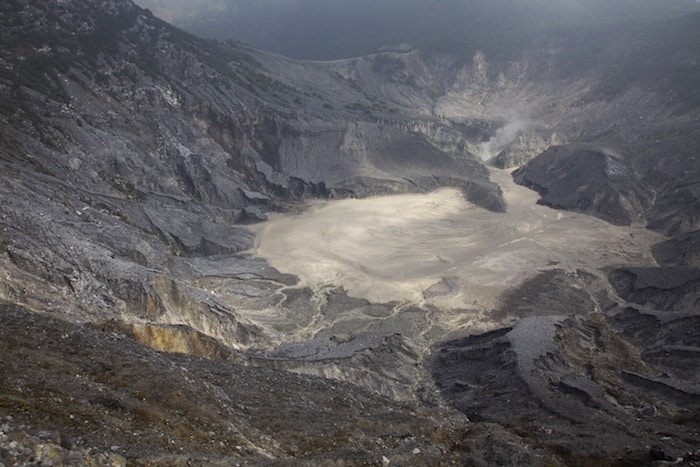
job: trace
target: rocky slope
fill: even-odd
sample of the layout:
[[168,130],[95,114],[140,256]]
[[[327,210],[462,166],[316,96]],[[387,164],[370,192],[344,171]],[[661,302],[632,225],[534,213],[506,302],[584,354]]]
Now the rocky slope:
[[[466,64],[453,57],[419,52],[385,53],[335,62],[298,62],[236,44],[203,41],[169,26],[126,0],[31,2],[8,0],[0,5],[0,306],[2,314],[0,366],[0,460],[6,464],[29,462],[166,465],[192,463],[306,463],[447,464],[637,463],[672,456],[696,465],[699,408],[696,371],[698,182],[698,53],[697,16],[660,24],[650,57],[664,68],[646,64],[630,43],[651,47],[637,31],[616,33],[607,42],[573,34],[544,40],[517,60],[492,62],[481,52]],[[629,263],[605,270],[565,270],[552,263],[503,294],[490,316],[510,326],[473,337],[467,328],[425,336],[432,350],[425,353],[400,332],[441,310],[400,303],[375,303],[349,296],[342,288],[316,290],[250,255],[255,235],[246,227],[273,212],[297,212],[304,200],[424,192],[446,186],[458,188],[473,204],[497,213],[508,209],[498,185],[490,181],[485,158],[505,167],[523,164],[515,179],[538,189],[547,205],[588,213],[617,224],[643,223],[669,237],[653,250],[662,268]],[[341,326],[288,343],[292,331],[343,313],[361,313],[378,323],[374,328],[340,338]],[[567,60],[582,42],[593,45],[575,64]]]
[[[308,82],[283,78],[262,67],[262,60],[286,66],[284,59],[261,55],[244,48],[201,41],[174,29],[127,2],[43,5],[9,2],[4,5],[3,91],[3,192],[4,256],[8,268],[20,268],[4,286],[4,296],[22,302],[23,272],[45,281],[40,294],[52,290],[59,302],[65,294],[84,297],[87,306],[80,313],[165,316],[168,306],[184,306],[170,291],[189,286],[177,280],[179,274],[189,282],[187,258],[234,254],[251,246],[252,234],[238,226],[262,219],[265,211],[282,210],[291,202],[307,197],[364,196],[377,193],[431,190],[444,184],[461,187],[468,196],[493,209],[501,209],[497,187],[488,182],[486,172],[466,151],[461,133],[429,117],[425,123],[395,110],[333,71],[310,69]],[[219,274],[252,274],[275,281],[256,261],[244,261]],[[410,107],[420,94],[409,86],[397,86],[397,106]],[[256,331],[237,324],[236,336],[216,336],[246,345]],[[183,307],[227,308],[203,296]],[[230,312],[203,312],[213,316],[192,319],[236,322]],[[395,171],[395,160],[412,151],[411,161]],[[418,129],[423,126],[441,136],[433,141]],[[83,26],[76,34],[69,33],[76,23]],[[50,13],[55,21],[49,24],[42,19]],[[47,250],[42,247],[48,240],[54,246]]]

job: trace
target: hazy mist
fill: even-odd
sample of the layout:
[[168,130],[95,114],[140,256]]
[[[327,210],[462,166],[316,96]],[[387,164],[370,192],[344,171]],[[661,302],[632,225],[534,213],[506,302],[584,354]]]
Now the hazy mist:
[[140,5],[150,9],[158,16],[197,35],[211,38],[239,40],[259,48],[305,59],[334,59],[371,53],[382,47],[406,44],[421,48],[431,48],[453,52],[465,48],[481,48],[485,46],[509,48],[526,41],[530,34],[556,28],[642,21],[700,11],[698,2],[691,0],[620,0],[615,2],[600,0],[476,0],[472,1],[456,0],[256,0],[137,0]]

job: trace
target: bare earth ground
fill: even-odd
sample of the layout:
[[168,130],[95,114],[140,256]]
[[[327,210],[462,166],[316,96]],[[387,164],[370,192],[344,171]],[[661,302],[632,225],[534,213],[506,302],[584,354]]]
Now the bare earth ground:
[[[489,212],[465,202],[458,190],[447,188],[429,194],[392,196],[313,203],[303,214],[272,216],[270,221],[256,227],[258,238],[255,253],[280,271],[297,275],[302,279],[300,285],[319,291],[335,287],[344,287],[350,296],[363,298],[373,302],[396,302],[404,306],[415,305],[442,310],[430,317],[432,326],[452,330],[467,330],[471,333],[493,329],[504,323],[490,312],[498,306],[500,294],[545,270],[598,271],[607,266],[631,264],[654,265],[649,246],[663,238],[639,226],[617,227],[590,216],[558,211],[536,204],[538,197],[536,193],[513,182],[509,171],[491,169],[491,178],[501,186],[508,208],[505,214]],[[317,330],[330,327],[330,323],[322,318],[313,323]],[[421,336],[406,336],[416,344]]]

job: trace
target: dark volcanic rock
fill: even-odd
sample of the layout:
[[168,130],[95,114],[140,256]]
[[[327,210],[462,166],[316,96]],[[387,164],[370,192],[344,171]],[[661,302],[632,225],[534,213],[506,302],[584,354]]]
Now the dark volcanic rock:
[[[469,199],[490,209],[501,209],[501,194],[482,165],[462,149],[467,145],[459,130],[417,109],[398,115],[377,102],[372,113],[357,101],[367,93],[335,71],[256,52],[242,45],[206,41],[177,30],[127,0],[117,2],[68,0],[60,2],[5,2],[0,5],[0,133],[0,171],[4,183],[0,184],[0,264],[19,270],[0,286],[1,297],[50,308],[56,299],[72,305],[60,307],[64,312],[108,318],[124,311],[128,317],[168,319],[182,325],[178,306],[157,310],[170,302],[153,286],[155,276],[166,277],[164,283],[178,283],[166,269],[175,257],[201,258],[232,255],[253,246],[253,234],[242,226],[264,220],[268,211],[282,211],[306,199],[430,191],[447,185],[462,188]],[[236,312],[220,302],[211,308],[214,323]],[[302,79],[269,71],[285,65],[303,69]],[[185,322],[208,334],[212,330],[190,314]],[[185,303],[210,302],[196,288],[178,287],[199,295]],[[407,96],[396,92],[398,101],[413,102],[416,89]],[[42,279],[42,286],[32,285],[22,272]]]
[[697,311],[700,304],[700,270],[692,268],[619,268],[609,272],[610,282],[620,296],[633,304],[626,306],[614,306],[605,311],[605,315],[613,327],[640,349],[642,359],[665,375],[672,375],[665,379],[648,381],[639,375],[627,377],[632,383],[653,389],[661,399],[669,397],[690,405],[687,416],[691,417],[698,412],[695,404],[700,396],[700,389],[697,385],[700,375],[697,363],[700,356],[700,316]]
[[506,147],[501,150],[492,162],[494,166],[501,168],[519,167],[524,165],[551,146],[563,144],[562,138],[556,134],[552,134],[547,136],[539,134],[521,134],[516,137],[514,141],[509,143]]
[[674,453],[683,454],[691,449],[698,420],[686,424],[685,417],[697,417],[700,401],[697,385],[677,381],[649,371],[639,359],[632,347],[619,337],[598,317],[593,315],[585,318],[533,317],[522,319],[513,327],[436,345],[428,365],[445,399],[473,420],[484,420],[503,424],[535,444],[553,447],[569,462],[579,464],[607,463],[623,458],[632,463],[648,461],[648,445],[661,436],[671,435]]
[[647,307],[665,311],[677,311],[690,310],[697,311],[700,304],[700,268],[619,268],[611,270],[608,275],[610,282],[621,297],[631,302]]
[[[179,31],[127,0],[0,1],[0,464],[221,464],[510,465],[631,463],[680,456],[698,440],[698,285],[696,235],[700,223],[698,95],[698,17],[664,26],[659,44],[608,35],[586,60],[577,60],[586,35],[552,36],[541,47],[499,64],[479,51],[470,62],[421,52],[389,52],[347,60],[305,63],[251,49],[241,44],[205,41]],[[264,220],[267,213],[294,210],[308,198],[360,197],[388,193],[421,193],[447,186],[459,188],[467,200],[493,211],[505,210],[501,192],[475,154],[483,144],[500,153],[498,165],[522,164],[554,143],[578,143],[548,149],[515,174],[518,181],[539,190],[545,204],[592,214],[619,225],[642,221],[674,238],[654,249],[660,263],[686,269],[618,267],[609,274],[612,290],[600,271],[543,271],[503,295],[493,318],[513,327],[436,345],[427,367],[423,363],[436,339],[468,333],[473,310],[427,309],[412,303],[371,303],[338,291],[316,290],[244,253],[254,245],[253,233],[243,225]],[[423,295],[457,294],[462,285],[448,274]],[[431,373],[448,403],[476,421],[440,404]],[[475,325],[492,326],[487,310],[481,310]],[[615,73],[619,57],[624,56],[624,74]]]
[[596,305],[592,299],[589,290],[594,278],[591,274],[582,271],[568,272],[557,269],[543,271],[533,277],[526,280],[520,285],[509,290],[500,298],[501,303],[497,309],[493,311],[495,318],[503,317],[522,318],[534,315],[566,315],[587,314],[594,310]]
[[665,266],[700,267],[700,231],[695,231],[680,235],[663,242],[654,245],[652,251],[656,260],[660,265]]
[[53,432],[54,465],[89,465],[90,457],[102,453],[138,465],[234,465],[238,463],[257,465],[296,460],[301,463],[322,464],[330,460],[354,463],[381,463],[383,456],[401,465],[416,464],[471,463],[464,449],[452,450],[467,428],[463,420],[446,417],[435,411],[417,415],[412,406],[399,404],[341,382],[268,369],[242,367],[225,360],[208,360],[189,356],[160,353],[111,331],[71,324],[0,301],[0,431],[0,462],[17,466],[29,461],[35,451],[12,448],[43,432]]
[[[639,348],[641,352],[641,357],[645,362],[670,376],[667,380],[669,386],[673,386],[671,378],[685,383],[675,385],[679,388],[684,385],[697,384],[700,379],[700,368],[697,364],[700,353],[700,316],[692,313],[679,313],[663,312],[637,307],[624,307],[616,306],[606,310],[605,315],[610,324],[630,342]],[[669,389],[669,396],[675,391]],[[696,387],[695,396],[699,396]]]
[[[700,183],[694,180],[687,180],[677,179],[668,184],[668,185],[662,194],[658,197],[653,210],[650,215],[649,228],[671,235],[676,235],[699,230],[700,224]],[[689,178],[688,173],[696,174],[698,169],[697,162],[687,170],[684,178]]]
[[626,225],[642,219],[652,200],[652,193],[627,165],[623,158],[611,151],[593,146],[581,145],[564,145],[550,148],[513,174],[516,182],[536,190],[541,196],[540,203],[554,208],[575,211],[593,215],[618,225]]

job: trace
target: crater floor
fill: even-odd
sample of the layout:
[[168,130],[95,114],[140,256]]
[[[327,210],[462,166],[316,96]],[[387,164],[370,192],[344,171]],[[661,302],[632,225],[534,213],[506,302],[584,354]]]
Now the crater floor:
[[[639,226],[617,227],[591,216],[558,211],[537,204],[538,194],[513,182],[509,171],[491,168],[491,177],[502,189],[507,205],[507,213],[493,213],[466,202],[457,189],[443,189],[427,194],[401,195],[311,203],[302,214],[274,214],[270,220],[255,227],[257,238],[254,254],[265,259],[276,269],[301,277],[298,287],[307,287],[318,292],[341,286],[353,297],[366,299],[374,303],[399,303],[398,309],[416,304],[425,310],[441,310],[430,317],[432,325],[445,330],[477,332],[492,329],[503,324],[502,317],[489,316],[502,293],[546,269],[599,271],[606,266],[629,264],[654,265],[649,246],[663,238]],[[318,318],[312,325],[318,330],[332,327],[333,316]],[[403,335],[410,340],[417,336]],[[359,313],[354,319],[363,320]]]

